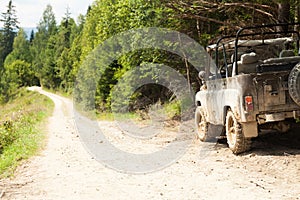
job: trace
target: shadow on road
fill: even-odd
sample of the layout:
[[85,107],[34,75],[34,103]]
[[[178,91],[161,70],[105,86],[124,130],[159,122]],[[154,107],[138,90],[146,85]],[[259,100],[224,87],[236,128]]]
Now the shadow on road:
[[252,149],[249,153],[253,153],[261,155],[276,155],[280,156],[285,155],[295,155],[300,154],[300,131],[296,129],[294,129],[286,133],[281,133],[274,131],[263,132],[259,136],[259,137],[253,139],[252,145]]

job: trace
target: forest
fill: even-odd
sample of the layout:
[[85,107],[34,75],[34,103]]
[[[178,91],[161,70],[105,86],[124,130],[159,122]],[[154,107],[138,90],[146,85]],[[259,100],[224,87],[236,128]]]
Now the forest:
[[[96,0],[88,9],[85,15],[80,15],[77,19],[73,19],[67,9],[63,21],[57,21],[51,5],[46,7],[38,24],[36,32],[32,31],[30,35],[26,35],[23,29],[19,27],[17,15],[13,1],[11,0],[7,3],[7,11],[1,14],[0,47],[0,103],[6,103],[15,95],[19,88],[36,85],[49,89],[72,93],[79,68],[93,49],[115,35],[128,30],[146,27],[152,27],[165,28],[183,33],[187,35],[204,46],[215,41],[219,36],[233,33],[242,27],[247,26],[271,23],[298,22],[300,15],[300,0],[254,0],[250,1],[242,0],[146,0]],[[96,95],[96,106],[98,111],[110,111],[112,89],[118,82],[125,72],[146,62],[161,63],[170,66],[187,78],[190,87],[197,89],[200,83],[197,77],[198,72],[181,58],[166,51],[145,49],[128,53],[123,55],[108,66],[99,80]],[[171,95],[167,89],[158,85],[146,85],[139,90],[134,99],[136,105],[143,101],[141,106],[133,107],[133,109],[141,109],[146,105],[160,100],[169,102]]]

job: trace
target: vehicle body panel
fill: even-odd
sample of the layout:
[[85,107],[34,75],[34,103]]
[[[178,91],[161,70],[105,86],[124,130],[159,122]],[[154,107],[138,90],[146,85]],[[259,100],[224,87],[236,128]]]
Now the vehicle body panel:
[[[285,37],[266,40],[262,39],[260,43],[256,40],[239,40],[237,35],[235,40],[226,45],[218,43],[207,48],[209,52],[216,50],[215,56],[216,64],[220,71],[221,75],[215,74],[207,74],[204,85],[196,95],[195,100],[197,106],[201,106],[205,112],[207,117],[207,121],[212,124],[224,126],[227,112],[229,110],[233,111],[235,117],[242,126],[244,130],[245,137],[256,137],[258,134],[258,126],[263,124],[284,121],[288,119],[295,119],[300,117],[300,105],[297,105],[290,96],[288,81],[291,71],[300,61],[299,52],[294,56],[294,51],[282,49],[286,52],[275,53],[274,50],[280,50],[279,45],[283,46],[288,43],[292,43],[293,39]],[[225,56],[225,47],[232,48],[234,45],[234,52],[230,62],[229,56]],[[220,61],[221,57],[218,48],[223,48],[224,61]],[[251,62],[251,56],[255,55],[259,55],[257,59]],[[295,44],[299,51],[299,34]],[[281,57],[284,53],[291,53],[285,57]],[[242,71],[241,69],[246,69],[251,67],[251,70]],[[246,50],[251,50],[251,52],[242,52]],[[238,48],[243,49],[239,53]],[[267,45],[274,45],[273,48]],[[252,49],[257,47],[256,51]]]

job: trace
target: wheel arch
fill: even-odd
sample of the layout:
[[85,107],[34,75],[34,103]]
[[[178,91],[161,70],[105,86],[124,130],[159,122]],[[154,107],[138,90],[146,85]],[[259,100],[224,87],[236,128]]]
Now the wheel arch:
[[223,125],[227,124],[226,123],[226,118],[228,110],[232,110],[230,106],[229,105],[225,105],[227,106],[224,106],[223,111]]

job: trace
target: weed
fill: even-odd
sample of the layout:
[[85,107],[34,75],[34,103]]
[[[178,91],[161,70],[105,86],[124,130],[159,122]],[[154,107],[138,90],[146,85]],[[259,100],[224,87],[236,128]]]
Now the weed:
[[50,114],[53,109],[53,103],[51,100],[44,96],[35,92],[28,91],[22,88],[15,97],[6,104],[1,106],[0,107],[0,173],[1,177],[5,177],[11,175],[20,161],[28,158],[36,153],[40,149],[45,134],[41,130],[41,122]]

